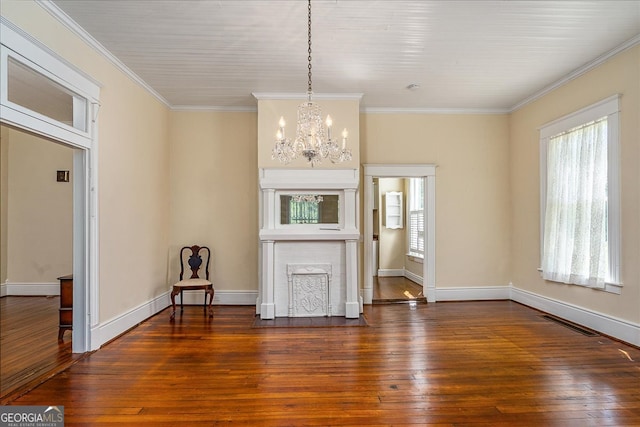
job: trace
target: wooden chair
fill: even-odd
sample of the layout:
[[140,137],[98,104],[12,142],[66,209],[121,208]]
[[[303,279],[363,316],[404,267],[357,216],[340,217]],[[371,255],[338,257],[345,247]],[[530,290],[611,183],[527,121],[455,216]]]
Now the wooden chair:
[[[212,305],[214,297],[214,289],[209,277],[210,251],[208,247],[195,245],[190,247],[188,246],[183,247],[180,252],[180,263],[181,269],[179,277],[180,281],[174,284],[171,293],[172,311],[170,319],[172,322],[175,318],[176,307],[175,300],[175,296],[180,292],[181,314],[183,311],[183,304],[184,300],[183,295],[183,290],[204,290],[204,304],[205,316],[207,312],[207,296],[209,295],[208,311],[209,317],[213,317],[213,310]],[[205,278],[199,278],[199,271],[203,263],[202,256],[206,257],[204,266]],[[185,264],[188,264],[191,271],[191,277],[184,279]],[[190,251],[190,256],[187,252],[188,257],[184,256],[186,251]]]

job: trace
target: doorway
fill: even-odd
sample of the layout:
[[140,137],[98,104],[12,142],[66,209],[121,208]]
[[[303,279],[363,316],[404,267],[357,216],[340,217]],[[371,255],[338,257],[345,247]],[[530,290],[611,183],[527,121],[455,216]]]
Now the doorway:
[[424,295],[428,302],[435,302],[435,174],[436,166],[431,164],[403,165],[384,165],[366,164],[364,168],[364,267],[363,300],[364,304],[373,304],[374,282],[378,277],[373,267],[376,263],[374,256],[375,249],[374,240],[374,210],[375,192],[374,179],[391,178],[422,178],[424,185],[424,209],[422,219],[425,225],[424,249],[425,253],[421,275]]
[[72,353],[83,353],[94,349],[98,344],[91,341],[91,326],[98,322],[97,249],[97,215],[96,211],[98,190],[97,181],[97,140],[96,133],[100,86],[81,71],[76,69],[28,34],[8,21],[2,20],[0,29],[3,35],[0,48],[0,104],[0,123],[55,142],[73,148],[73,169],[75,177],[73,181],[73,272]]
[[424,191],[422,178],[373,177],[373,249],[372,253],[373,275],[373,304],[408,303],[419,303],[426,302],[422,286],[423,282],[424,232],[424,222],[418,220],[424,209]]

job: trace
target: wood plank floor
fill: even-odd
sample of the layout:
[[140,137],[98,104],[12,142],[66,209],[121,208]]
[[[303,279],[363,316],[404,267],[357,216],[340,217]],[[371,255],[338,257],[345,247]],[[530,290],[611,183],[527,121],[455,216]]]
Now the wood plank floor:
[[71,332],[65,332],[63,344],[58,342],[58,319],[59,297],[30,297],[8,296],[0,299],[0,399],[3,404],[7,397],[24,389],[29,388],[46,378],[66,368],[82,355],[71,355]]
[[375,276],[373,279],[373,304],[393,303],[414,301],[419,302],[426,302],[422,286],[404,277],[385,277]]
[[167,309],[11,403],[14,405],[64,405],[66,425],[192,426],[196,425],[329,426],[435,425],[441,426],[640,426],[640,349],[597,335],[589,337],[543,318],[541,313],[510,301],[375,305],[365,307],[367,327],[297,328],[253,328],[254,306],[214,306],[214,319],[207,319],[200,307],[185,307],[185,314],[170,324]]

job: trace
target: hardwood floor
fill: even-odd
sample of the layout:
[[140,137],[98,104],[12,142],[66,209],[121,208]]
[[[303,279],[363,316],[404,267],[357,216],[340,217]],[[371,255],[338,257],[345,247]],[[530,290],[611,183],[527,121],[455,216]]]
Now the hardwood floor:
[[82,355],[71,355],[71,332],[65,332],[63,344],[58,342],[58,319],[59,297],[27,297],[9,296],[0,298],[0,402],[3,403],[13,395],[31,387],[48,377],[66,368]]
[[214,306],[214,319],[207,319],[200,307],[185,307],[184,315],[171,324],[167,309],[11,403],[17,405],[64,405],[66,426],[85,425],[187,426],[223,424],[273,426],[380,426],[384,425],[493,426],[640,426],[640,349],[600,336],[587,336],[544,318],[541,313],[510,301],[375,305],[364,307],[368,326],[319,328],[254,328],[254,306]]
[[413,301],[426,303],[426,299],[423,293],[423,287],[420,285],[404,277],[383,277],[375,276],[373,282],[373,304],[392,303],[399,303]]

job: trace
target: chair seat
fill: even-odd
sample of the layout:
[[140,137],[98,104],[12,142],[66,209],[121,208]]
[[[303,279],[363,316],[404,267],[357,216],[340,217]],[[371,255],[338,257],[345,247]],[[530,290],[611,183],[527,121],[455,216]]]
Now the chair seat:
[[174,288],[180,288],[184,289],[191,288],[203,288],[208,286],[212,286],[212,282],[205,279],[196,278],[192,279],[185,279],[173,285]]

